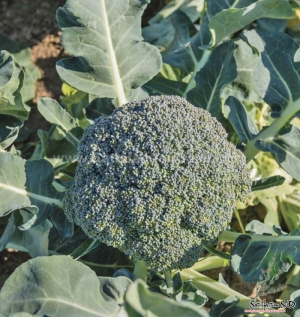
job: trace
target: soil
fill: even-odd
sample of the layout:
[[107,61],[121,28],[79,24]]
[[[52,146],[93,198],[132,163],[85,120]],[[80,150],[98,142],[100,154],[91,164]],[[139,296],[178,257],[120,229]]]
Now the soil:
[[[63,57],[65,53],[60,43],[60,32],[55,17],[55,13],[57,8],[64,5],[65,0],[53,0],[46,2],[38,0],[0,0],[0,33],[7,35],[11,39],[17,42],[25,42],[31,49],[31,58],[34,64],[39,67],[41,74],[41,78],[36,85],[36,95],[31,105],[32,109],[29,120],[26,124],[32,129],[36,131],[40,129],[48,130],[50,126],[38,112],[36,106],[37,99],[41,97],[50,97],[58,100],[61,93],[61,82],[56,72],[55,65],[57,61]],[[11,275],[15,268],[30,258],[28,254],[10,249],[0,252],[0,289],[6,279]],[[254,285],[243,282],[240,277],[228,268],[221,268],[223,269],[208,271],[207,275],[218,280],[218,274],[221,273],[229,285],[234,289],[247,296],[254,295]],[[153,0],[146,13],[143,25],[163,4],[164,0]],[[248,212],[241,215],[243,222],[247,223],[254,218],[259,219],[254,212]],[[230,251],[232,245],[221,245],[221,249]],[[239,230],[239,228],[236,220],[231,224]],[[36,133],[31,137],[34,141],[38,140]],[[0,232],[4,229],[0,225]]]

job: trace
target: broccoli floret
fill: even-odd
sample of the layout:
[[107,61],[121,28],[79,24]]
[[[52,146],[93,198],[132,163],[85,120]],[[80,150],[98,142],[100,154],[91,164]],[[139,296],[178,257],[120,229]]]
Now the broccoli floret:
[[236,200],[242,200],[250,193],[251,182],[244,155],[226,140],[227,135],[222,125],[205,110],[195,107],[181,97],[173,96],[153,96],[139,102],[131,102],[115,110],[111,115],[98,118],[95,123],[86,129],[78,149],[78,163],[74,184],[69,190],[64,199],[65,211],[68,218],[80,226],[88,236],[119,249],[128,255],[144,261],[153,269],[160,271],[172,269],[181,269],[192,266],[198,259],[202,248],[202,240],[213,241],[221,231],[227,228],[232,216]]

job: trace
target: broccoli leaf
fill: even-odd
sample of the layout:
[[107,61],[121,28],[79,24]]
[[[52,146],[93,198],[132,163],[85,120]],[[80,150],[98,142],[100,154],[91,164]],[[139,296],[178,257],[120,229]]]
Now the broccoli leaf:
[[284,31],[287,25],[287,21],[286,20],[278,19],[264,18],[262,18],[257,20],[258,27],[264,30],[273,32],[277,31],[282,32]]
[[57,18],[59,25],[63,32],[62,41],[65,48],[74,57],[63,59],[57,63],[57,70],[61,78],[76,89],[101,97],[113,98],[117,97],[119,106],[127,102],[132,89],[136,89],[151,79],[159,70],[161,66],[161,57],[156,47],[142,41],[141,33],[140,18],[145,7],[145,1],[139,0],[119,0],[115,1],[105,0],[87,0],[83,3],[75,0],[68,0],[65,6],[57,10]]
[[83,133],[83,129],[79,127],[79,126],[73,117],[62,108],[56,100],[49,98],[43,98],[38,100],[38,109],[43,116],[51,123],[56,125],[58,127],[65,133],[67,140],[77,148],[80,139]]
[[273,153],[275,155],[278,162],[281,166],[284,169],[292,176],[300,182],[300,130],[294,126],[290,126],[285,128],[277,135],[268,138],[264,140],[256,140],[255,145],[259,150]]
[[229,313],[231,317],[239,317],[243,315],[245,308],[241,306],[239,306],[240,299],[236,296],[230,296],[225,299],[214,302],[210,311],[210,317],[215,317],[228,316]]
[[56,205],[56,207],[61,207],[62,205],[59,199],[59,195],[52,185],[54,174],[51,164],[45,160],[40,160],[26,161],[20,157],[7,152],[0,153],[0,204],[0,216],[6,215],[17,209],[25,209],[34,207],[39,209],[35,225],[37,225],[44,221],[49,215],[52,210],[52,204]]
[[199,49],[199,47],[204,47],[209,46],[211,39],[208,27],[208,22],[206,16],[202,18],[202,24],[200,25],[200,29],[198,32],[197,30],[192,22],[186,14],[180,11],[176,11],[176,12],[172,14],[170,18],[174,28],[176,32],[174,39],[172,43],[168,49],[162,52],[163,62],[179,68],[181,71],[183,78],[191,72],[195,72],[198,65],[198,63],[203,55],[203,50]]
[[221,98],[220,100],[221,93],[224,87],[235,79],[237,75],[236,64],[233,54],[235,47],[233,41],[228,41],[215,48],[210,56],[208,61],[205,65],[196,75],[195,79],[196,83],[196,87],[188,92],[187,99],[194,105],[206,109],[215,117],[220,121],[224,121],[221,106]]
[[244,8],[236,9],[237,8],[232,9],[224,10],[220,12],[213,16],[210,22],[210,29],[212,33],[215,44],[219,43],[225,38],[230,35],[235,33],[254,21],[260,18],[270,18],[287,19],[292,18],[295,16],[293,11],[289,3],[285,0],[260,0],[262,1],[255,2]]
[[240,235],[236,240],[231,254],[232,256],[231,266],[235,272],[241,275],[243,279],[247,282],[253,283],[259,281],[260,275],[270,267],[270,272],[274,277],[282,269],[282,276],[289,270],[292,264],[300,265],[300,253],[299,249],[300,233],[300,229],[298,228],[287,234],[283,232],[278,228],[274,226],[273,230],[277,233],[277,237],[270,234],[266,234]]
[[285,34],[280,32],[269,32],[261,30],[253,30],[245,33],[245,36],[251,46],[258,50],[261,56],[254,70],[253,79],[253,87],[256,92],[271,108],[271,117],[278,118],[283,110],[288,107],[288,105],[300,98],[300,89],[299,91],[300,78],[299,46],[292,38]]
[[242,101],[246,99],[249,100],[260,103],[262,101],[253,88],[254,83],[253,78],[254,69],[256,66],[260,57],[255,50],[251,47],[244,41],[240,39],[234,41],[236,48],[234,53],[234,57],[237,65],[237,77],[234,81],[224,88],[222,92],[222,98],[226,99],[229,96],[233,96]]
[[285,178],[281,176],[277,175],[278,176],[274,176],[256,181],[253,182],[251,187],[252,191],[265,190],[263,189],[271,188],[275,186],[278,186],[283,184],[285,180]]
[[148,91],[150,95],[173,95],[184,96],[186,90],[188,85],[186,83],[177,81],[170,80],[160,76],[156,76],[146,84],[145,83],[144,88]]
[[92,250],[97,247],[101,244],[99,240],[90,238],[85,241],[69,255],[76,260],[77,260]]
[[207,11],[209,15],[210,19],[211,18],[218,13],[226,9],[235,8],[242,8],[248,6],[254,2],[258,1],[256,0],[229,0],[225,1],[221,0],[208,0],[207,3]]
[[182,302],[177,302],[172,300],[167,297],[160,294],[150,292],[148,289],[146,284],[140,280],[138,280],[129,286],[128,290],[125,296],[125,307],[129,317],[136,317],[150,315],[154,317],[167,316],[197,317],[209,317],[208,313],[203,309],[198,307],[194,304],[186,301]]
[[246,143],[259,133],[258,128],[242,104],[235,97],[231,96],[225,102],[225,109],[228,113],[228,118],[233,127],[235,131],[238,135],[242,143]]
[[17,118],[24,121],[28,118],[30,108],[24,104],[22,98],[21,93],[21,89],[23,84],[24,78],[24,72],[20,65],[16,62],[12,55],[5,51],[1,51],[0,54],[0,114],[9,115]]
[[33,314],[38,311],[39,315],[48,316],[81,316],[92,317],[115,316],[121,308],[115,303],[107,302],[103,297],[100,290],[100,282],[95,273],[85,265],[66,256],[53,256],[49,257],[41,257],[36,259],[30,260],[16,269],[6,282],[0,293],[0,316],[9,316],[14,313],[23,312]]

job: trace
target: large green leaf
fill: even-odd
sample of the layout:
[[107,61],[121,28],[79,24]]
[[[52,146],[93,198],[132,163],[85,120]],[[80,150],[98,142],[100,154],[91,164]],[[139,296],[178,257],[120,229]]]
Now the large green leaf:
[[194,105],[206,109],[215,117],[220,121],[224,120],[221,108],[221,94],[224,87],[235,79],[237,75],[236,66],[233,54],[235,46],[231,40],[216,47],[213,51],[204,67],[197,73],[195,78],[196,84],[195,88],[188,92],[187,99]]
[[49,132],[42,130],[38,130],[38,135],[41,141],[37,146],[30,160],[35,160],[39,159],[44,158],[52,164],[55,169],[59,169],[67,166],[77,161],[77,148],[73,144],[68,141],[64,132],[57,128],[53,126]]
[[246,99],[256,102],[261,102],[261,98],[257,94],[253,88],[254,82],[253,77],[254,69],[259,59],[259,55],[243,40],[239,39],[234,41],[236,48],[234,53],[234,57],[237,65],[237,77],[234,81],[224,88],[222,94],[222,98],[227,99],[225,98],[229,96],[233,96],[242,101]]
[[148,316],[159,317],[163,316],[198,317],[209,317],[208,313],[203,309],[198,307],[194,303],[184,302],[177,302],[172,300],[167,297],[160,294],[150,292],[148,289],[146,284],[140,280],[136,280],[129,288],[125,296],[125,307],[129,317],[144,317]]
[[24,79],[24,72],[20,65],[16,62],[12,55],[5,51],[0,51],[0,114],[12,116],[17,118],[23,121],[27,119],[29,114],[29,107],[24,104],[21,94],[21,91]]
[[256,0],[225,0],[227,1],[221,0],[207,0],[207,11],[210,18],[210,19],[218,13],[224,10],[232,8],[242,8],[251,5],[252,3],[258,1]]
[[275,176],[273,176],[256,181],[252,182],[251,190],[253,191],[257,191],[266,189],[281,185],[284,183],[285,179],[284,177],[277,175]]
[[[24,194],[26,189],[25,185],[26,183],[25,160],[18,156],[13,155],[10,153],[0,152],[0,217],[8,214],[17,209],[31,205],[30,199]],[[23,194],[19,194],[18,192],[23,193]]]
[[170,47],[166,50],[162,52],[163,62],[176,67],[181,70],[182,77],[184,77],[190,73],[195,72],[197,68],[197,65],[203,55],[203,50],[199,49],[200,47],[204,47],[209,45],[211,38],[210,33],[208,27],[208,20],[204,17],[202,18],[201,22],[200,30],[198,31],[188,16],[184,13],[180,11],[177,11],[171,15],[170,19],[172,23],[176,33],[173,41]]
[[5,115],[1,115],[0,113],[0,149],[5,149],[7,148],[17,139],[19,132],[23,125],[23,122],[19,119],[11,116]]
[[225,107],[224,105],[225,112],[227,116],[235,131],[239,137],[241,142],[246,144],[250,140],[259,133],[258,127],[257,126],[242,104],[235,97],[231,96],[225,102]]
[[13,41],[9,38],[3,34],[0,34],[0,50],[5,50],[11,53],[18,62],[20,66],[22,66],[25,73],[25,78],[23,83],[22,92],[23,101],[26,102],[34,98],[35,92],[35,83],[41,76],[39,69],[32,62],[30,58],[31,48],[25,47],[22,43],[21,45]]
[[240,299],[236,296],[230,296],[225,299],[214,302],[210,311],[210,317],[225,317],[229,316],[234,317],[239,317],[245,315],[243,314],[245,309],[246,308],[238,306]]
[[44,116],[46,120],[55,125],[59,128],[65,133],[67,140],[77,148],[80,139],[83,133],[83,129],[79,127],[79,126],[73,117],[62,108],[56,100],[49,98],[43,98],[38,100],[38,109],[43,116]]
[[31,62],[31,49],[29,48],[24,48],[18,52],[13,54],[14,57],[23,69],[25,74],[25,76],[22,89],[21,90],[24,103],[25,102],[27,102],[31,100],[35,97],[35,91],[36,89],[35,84],[36,82],[41,76],[39,69]]
[[182,82],[169,80],[165,78],[160,76],[156,76],[145,85],[144,88],[148,91],[150,95],[177,95],[182,97],[185,93],[188,85],[186,83]]
[[141,32],[141,16],[145,7],[145,0],[86,0],[82,2],[74,0],[68,0],[65,6],[57,10],[57,17],[60,28],[63,32],[62,41],[65,48],[73,57],[61,60],[57,64],[57,69],[61,78],[75,88],[92,94],[101,97],[117,98],[119,105],[126,104],[132,90],[141,86],[152,78],[159,70],[161,66],[161,57],[156,47],[142,41]]
[[[22,246],[28,250],[28,252],[32,258],[40,256],[45,256],[49,255],[48,247],[49,245],[49,232],[52,227],[52,223],[47,219],[40,224],[25,231],[17,231],[16,234],[20,234],[22,237],[22,242],[21,246]],[[23,221],[25,222],[28,218],[28,213],[21,210],[22,216],[24,217]],[[12,235],[12,242],[14,238]]]
[[281,166],[283,168],[292,176],[300,182],[300,130],[294,126],[291,126],[285,129],[284,129],[277,135],[268,138],[264,140],[257,140],[255,143],[256,148],[262,151],[269,152],[273,153]]
[[201,11],[203,10],[204,6],[204,0],[172,0],[167,3],[155,16],[151,18],[148,22],[151,25],[158,23],[164,20],[175,12],[181,10],[179,11],[183,12],[190,17],[190,19],[194,21],[198,19]]
[[127,289],[132,283],[132,281],[128,278],[124,276],[120,276],[116,277],[98,277],[100,282],[100,291],[103,297],[107,302],[116,303],[120,305],[122,305],[124,301],[124,297]]
[[160,48],[166,49],[170,46],[174,38],[175,34],[175,30],[171,21],[170,16],[177,10],[185,13],[193,23],[198,20],[204,4],[204,0],[173,0],[168,3],[165,7],[152,18],[148,21],[149,25],[143,28],[142,31],[143,36],[146,42],[150,43]]
[[262,19],[257,20],[258,27],[264,30],[273,32],[277,31],[279,32],[283,32],[285,29],[287,25],[287,21],[286,20],[278,19],[264,18],[260,18]]
[[8,152],[0,152],[0,216],[10,213],[15,210],[35,206],[39,209],[37,224],[44,221],[52,209],[52,205],[56,205],[57,208],[63,206],[59,199],[60,194],[56,192],[52,184],[54,177],[53,168],[50,163],[45,160],[40,160],[26,161],[18,156],[12,154]]
[[[232,258],[231,265],[234,271],[241,275],[243,279],[247,282],[253,283],[259,281],[260,275],[270,267],[271,273],[274,275],[278,273],[281,269],[283,274],[288,271],[292,264],[300,265],[300,252],[299,248],[300,236],[300,229],[298,228],[287,234],[283,233],[281,229],[274,226],[273,230],[276,232],[277,236],[273,236],[266,232],[263,236],[262,234],[244,235],[240,235],[236,240],[231,254]],[[249,231],[249,224],[245,229]]]
[[6,282],[3,287],[0,294],[0,316],[7,317],[15,313],[22,312],[42,316],[46,316],[60,317],[64,316],[105,317],[111,317],[116,315],[120,309],[117,304],[106,301],[101,294],[100,289],[100,283],[95,273],[88,267],[66,256],[53,256],[49,257],[41,257],[36,259],[30,260],[16,269]]
[[86,254],[100,245],[101,243],[100,241],[96,239],[88,238],[87,240],[82,243],[79,247],[70,254],[70,256],[76,260],[77,260]]
[[220,12],[213,16],[210,22],[210,29],[213,35],[214,43],[219,43],[225,38],[235,33],[254,21],[260,18],[270,18],[287,19],[295,17],[294,13],[289,3],[285,0],[260,0],[262,1],[255,2],[244,8],[236,9],[237,8],[224,10]]
[[299,88],[300,84],[300,64],[299,59],[296,54],[299,48],[298,44],[289,36],[280,32],[269,32],[261,30],[253,30],[245,33],[245,36],[251,46],[255,48],[260,53],[261,57],[254,70],[253,80],[253,87],[258,95],[271,107],[273,117],[279,117],[282,111],[290,104],[300,98],[300,92]]

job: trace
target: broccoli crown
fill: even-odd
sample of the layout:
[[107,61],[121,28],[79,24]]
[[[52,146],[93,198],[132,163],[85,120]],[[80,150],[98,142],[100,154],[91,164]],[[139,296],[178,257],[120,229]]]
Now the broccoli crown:
[[78,163],[74,184],[65,195],[64,202],[67,217],[83,228],[84,232],[89,236],[121,250],[126,254],[145,261],[150,267],[159,271],[170,269],[181,269],[192,266],[198,259],[202,249],[201,240],[213,241],[230,223],[236,200],[244,199],[250,191],[251,183],[244,155],[226,140],[227,135],[222,125],[205,110],[195,107],[182,98],[175,96],[152,96],[142,101],[129,103],[115,110],[111,115],[98,118],[95,123],[86,129],[78,149]]

